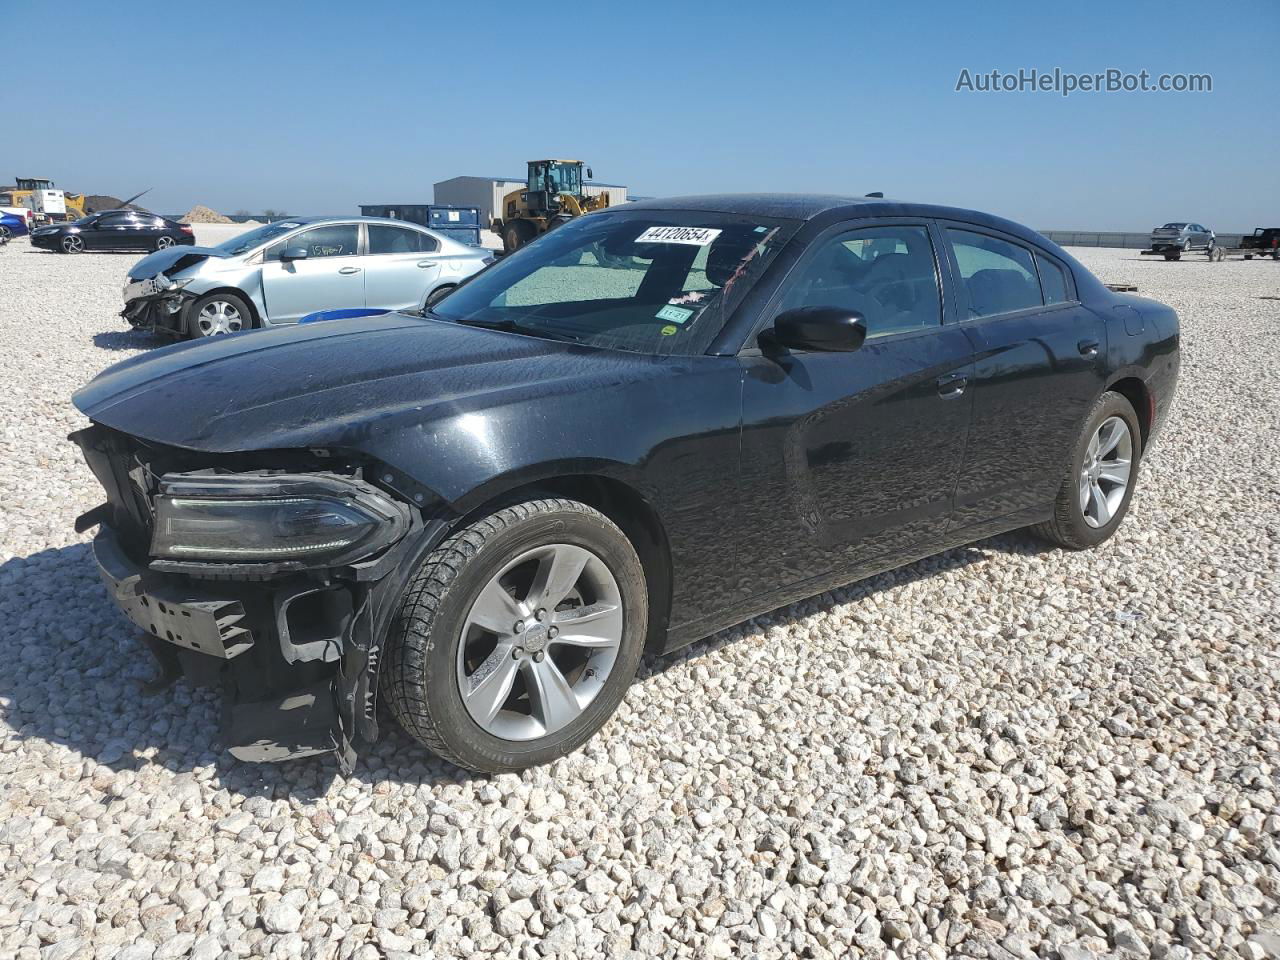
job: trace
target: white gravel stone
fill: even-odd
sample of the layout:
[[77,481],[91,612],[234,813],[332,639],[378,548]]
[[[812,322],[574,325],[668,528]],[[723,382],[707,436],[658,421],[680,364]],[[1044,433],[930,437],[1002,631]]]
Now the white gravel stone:
[[1280,300],[1280,264],[1148,261],[1129,251],[1075,250],[1105,281],[1128,281],[1180,311],[1184,331],[1182,383],[1173,421],[1145,463],[1130,517],[1101,551],[1048,551],[1021,534],[1001,537],[781,609],[645,667],[613,721],[576,755],[519,776],[467,777],[421,750],[391,726],[349,779],[328,758],[268,767],[238,764],[220,752],[217,696],[180,683],[152,697],[140,692],[152,669],[135,632],[109,602],[72,520],[101,501],[99,488],[65,435],[84,424],[68,397],[103,366],[157,347],[115,316],[129,255],[49,256],[19,241],[0,251],[0,377],[7,402],[0,437],[0,957],[203,957],[572,956],[949,957],[1280,957],[1280,414]]

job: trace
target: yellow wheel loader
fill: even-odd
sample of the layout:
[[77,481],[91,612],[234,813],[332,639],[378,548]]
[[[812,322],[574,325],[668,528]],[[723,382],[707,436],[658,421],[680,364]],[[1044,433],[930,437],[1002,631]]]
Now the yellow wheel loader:
[[[609,206],[609,195],[587,196],[584,190],[584,165],[582,161],[546,159],[528,162],[527,187],[509,193],[503,198],[502,217],[495,217],[491,228],[502,237],[505,254],[510,253],[561,223],[586,213]],[[586,177],[593,176],[592,171],[586,167]]]

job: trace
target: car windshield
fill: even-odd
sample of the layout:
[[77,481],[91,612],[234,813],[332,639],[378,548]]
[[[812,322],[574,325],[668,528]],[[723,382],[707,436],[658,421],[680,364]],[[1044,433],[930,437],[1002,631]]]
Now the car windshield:
[[1172,222],[1170,223],[1166,223],[1163,228],[1168,229],[1182,229],[1187,224],[1179,222]]
[[704,352],[743,297],[798,228],[799,222],[712,212],[639,210],[591,213],[559,227],[470,280],[432,310],[434,317],[542,337],[651,354],[695,354]]
[[260,226],[218,244],[216,248],[232,255],[242,254],[271,241],[303,225],[300,221],[292,220],[284,220]]

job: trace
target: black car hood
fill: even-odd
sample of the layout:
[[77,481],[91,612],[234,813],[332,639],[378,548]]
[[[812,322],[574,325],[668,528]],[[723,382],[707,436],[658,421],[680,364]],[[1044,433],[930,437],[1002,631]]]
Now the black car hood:
[[128,278],[132,280],[148,279],[173,269],[182,269],[208,257],[227,258],[231,255],[217,248],[181,245],[176,245],[152,253],[140,260],[129,269]]
[[150,442],[213,453],[340,446],[376,455],[389,444],[403,442],[406,432],[429,431],[432,422],[478,410],[524,404],[541,398],[669,375],[682,365],[672,360],[581,346],[399,314],[343,320],[245,333],[159,349],[110,367],[73,396],[74,404],[93,421]]

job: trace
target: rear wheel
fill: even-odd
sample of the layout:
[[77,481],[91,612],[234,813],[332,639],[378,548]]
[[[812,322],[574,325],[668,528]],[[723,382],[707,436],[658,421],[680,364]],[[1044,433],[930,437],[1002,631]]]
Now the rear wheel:
[[425,302],[425,307],[428,309],[443,299],[457,286],[450,284],[436,289],[429,294]]
[[175,241],[173,238],[166,235],[162,235],[155,241],[155,249],[158,250],[166,249],[175,245]]
[[0,223],[0,243],[8,243],[11,237],[11,229],[7,226]]
[[1136,482],[1141,455],[1142,438],[1137,416],[1130,402],[1119,394],[1108,391],[1096,402],[1080,433],[1054,506],[1052,519],[1031,528],[1041,537],[1069,549],[1087,549],[1101,544],[1113,534],[1126,514]]
[[608,518],[584,504],[564,499],[535,499],[501,509],[457,532],[428,556],[407,589],[389,639],[384,676],[391,710],[407,732],[446,760],[468,769],[491,772],[520,770],[565,756],[592,736],[616,709],[635,673],[642,653],[647,621],[647,593],[643,571],[632,545]]
[[252,314],[248,305],[240,296],[224,293],[212,293],[201,298],[189,309],[188,334],[192,339],[235,333],[252,327]]

